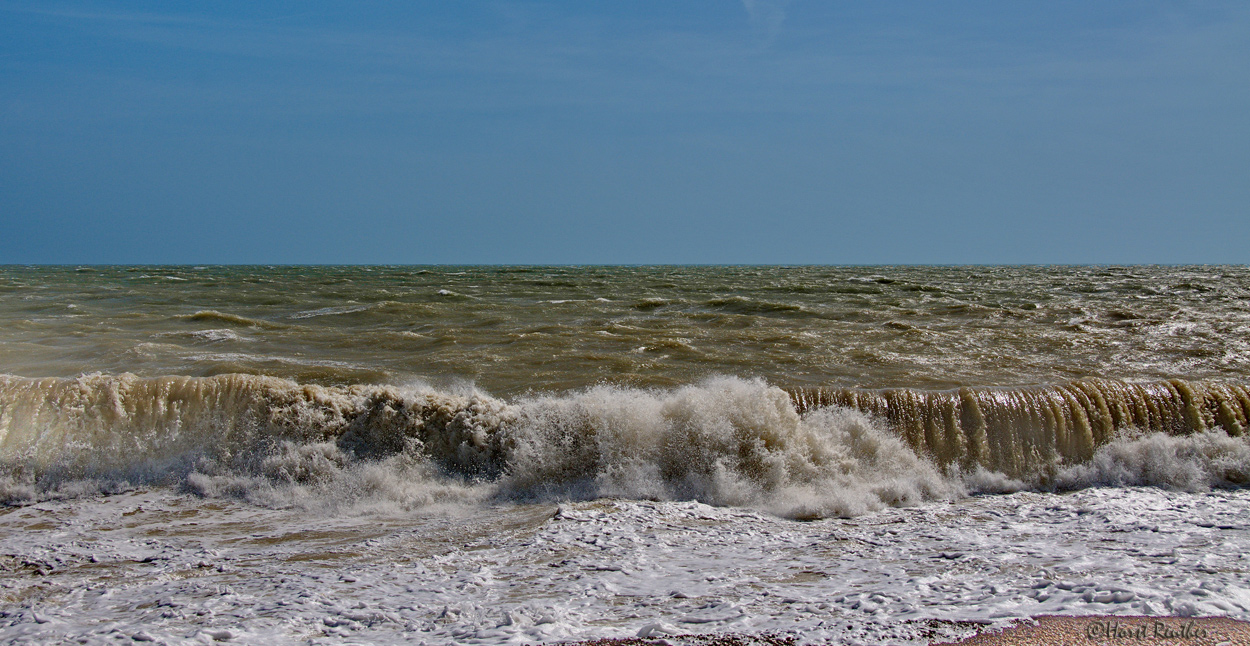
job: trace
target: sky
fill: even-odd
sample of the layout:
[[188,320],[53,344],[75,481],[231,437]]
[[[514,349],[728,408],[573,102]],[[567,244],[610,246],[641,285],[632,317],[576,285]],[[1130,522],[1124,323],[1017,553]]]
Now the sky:
[[847,2],[826,0],[723,0],[378,2],[372,1],[75,2],[0,0],[0,263],[722,264],[1250,263],[1250,3],[1238,2],[1074,1]]

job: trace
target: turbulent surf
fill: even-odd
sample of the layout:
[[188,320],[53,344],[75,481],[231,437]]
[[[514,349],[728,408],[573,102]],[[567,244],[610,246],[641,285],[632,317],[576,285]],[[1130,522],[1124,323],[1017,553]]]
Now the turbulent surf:
[[[728,605],[684,608],[686,628],[762,631],[802,624],[811,636],[847,620],[879,642],[894,620],[976,619],[1084,611],[1089,603],[1117,613],[1211,613],[1250,616],[1250,594],[1230,579],[1192,596],[1176,576],[1196,568],[1236,573],[1237,550],[1192,563],[1177,555],[1149,585],[1136,587],[1189,510],[1236,548],[1248,529],[1225,515],[1250,503],[1250,272],[1243,267],[426,267],[10,267],[0,269],[0,517],[8,526],[0,570],[67,573],[46,595],[30,578],[0,585],[17,618],[0,635],[95,639],[98,627],[69,616],[140,618],[140,605],[200,589],[186,576],[214,552],[255,560],[292,559],[278,576],[301,582],[272,611],[276,625],[240,617],[225,631],[259,640],[296,641],[312,620],[322,638],[500,642],[681,632],[657,607],[619,600],[679,592],[678,600],[711,595]],[[323,567],[351,567],[376,592],[390,563],[438,544],[471,563],[474,549],[494,550],[510,584],[455,565],[437,575],[428,554],[404,580],[420,604],[351,620],[300,606]],[[960,509],[999,543],[941,549],[933,559],[963,564],[957,576],[1035,592],[1014,606],[968,613],[964,597],[937,584],[942,568],[916,560],[907,576],[929,583],[892,589],[879,568],[863,580],[829,578],[829,544],[879,563],[904,545],[959,545]],[[1142,541],[1112,588],[1041,585],[1082,570],[1058,551],[1002,554],[1031,564],[1018,571],[970,565],[968,549],[992,554],[1016,527],[1072,545],[1117,525]],[[105,596],[65,600],[74,587],[105,590],[112,575],[91,570],[104,554],[118,562],[166,559],[172,569],[140,586],[146,599],[128,610],[108,610]],[[703,578],[718,549],[772,549],[772,535],[820,547],[775,563]],[[789,612],[746,592],[752,586],[811,599],[796,619],[742,620]],[[565,568],[601,573],[585,602],[567,602]],[[63,611],[64,631],[36,621],[30,594]],[[174,616],[166,640],[217,638]],[[665,528],[682,528],[683,545],[709,562],[683,565]],[[470,603],[471,590],[514,589],[523,580],[533,591]],[[875,517],[902,523],[894,532],[856,533]],[[1081,509],[1101,509],[1108,526],[1087,526]],[[468,596],[416,583],[441,577]],[[648,563],[666,573],[653,581],[637,573]],[[141,538],[161,548],[135,552],[126,546]],[[243,585],[222,569],[219,585]],[[50,549],[69,560],[38,561]]]
[[[82,490],[84,481],[108,489],[131,483],[176,484],[204,495],[232,494],[271,504],[304,504],[378,496],[410,506],[449,498],[586,499],[609,496],[662,500],[696,500],[719,505],[757,506],[791,516],[845,515],[963,494],[965,482],[981,488],[988,473],[1018,489],[1093,484],[1149,484],[1197,489],[1250,483],[1250,446],[1241,440],[1250,398],[1242,387],[1180,382],[1137,384],[1101,381],[1050,387],[940,391],[781,390],[758,380],[720,378],[669,391],[597,386],[579,392],[501,400],[469,388],[459,393],[424,387],[304,385],[280,378],[245,375],[146,378],[97,374],[68,379],[0,378],[0,456],[8,473],[2,491],[11,504]],[[357,472],[371,468],[374,478],[365,488]],[[1132,459],[1132,450],[1155,453]]]

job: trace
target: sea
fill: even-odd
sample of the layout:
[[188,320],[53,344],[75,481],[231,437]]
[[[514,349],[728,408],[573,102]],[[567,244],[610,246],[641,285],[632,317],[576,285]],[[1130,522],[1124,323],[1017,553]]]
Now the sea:
[[0,643],[525,644],[637,637],[675,644],[735,635],[735,639],[851,644],[927,644],[1038,615],[1250,618],[1250,268],[1242,266],[2,266],[0,270]]

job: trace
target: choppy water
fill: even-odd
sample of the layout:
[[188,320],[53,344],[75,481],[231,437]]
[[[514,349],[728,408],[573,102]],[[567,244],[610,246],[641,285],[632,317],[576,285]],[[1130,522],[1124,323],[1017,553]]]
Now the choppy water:
[[931,388],[1052,384],[1087,377],[1139,380],[1214,379],[1241,383],[1250,368],[1250,270],[1244,267],[1135,267],[1023,267],[508,267],[416,268],[402,267],[266,267],[10,268],[0,270],[0,360],[6,372],[26,377],[69,376],[91,372],[202,376],[232,373],[263,374],[323,385],[468,381],[497,396],[565,391],[603,382],[630,387],[678,387],[712,375],[759,377],[778,387],[835,386]]
[[[467,529],[485,522],[556,523],[547,505],[567,504],[562,523],[610,498],[622,517],[702,515],[724,522],[738,513],[785,534],[785,519],[849,519],[904,508],[959,504],[978,492],[1063,498],[1064,491],[1113,486],[1114,515],[1139,509],[1153,486],[1212,516],[1220,495],[1240,506],[1250,475],[1250,269],[1243,267],[6,267],[0,279],[0,501],[52,512],[61,522],[45,526],[25,512],[0,515],[7,554],[29,561],[47,549],[126,559],[127,549],[98,542],[99,523],[166,546],[145,555],[190,562],[193,544],[231,545],[225,518],[248,514],[256,531],[304,536],[253,558],[300,557],[289,577],[336,566],[316,523],[295,520],[299,513],[327,514],[357,532],[385,517],[383,536],[442,537],[448,513]],[[381,640],[498,641],[634,634],[640,606],[629,612],[605,590],[603,604],[540,622],[545,592],[519,595],[425,619],[395,619],[382,635],[358,620],[353,629]],[[87,635],[116,618],[101,600],[65,602],[69,589],[104,586],[115,575],[72,568],[53,593],[19,582],[7,598],[12,605],[37,597],[88,619],[51,633],[13,623],[7,635]],[[1250,617],[1250,594],[1225,580],[1215,605],[1198,605],[1180,592],[1108,591],[1118,613],[1214,612]],[[307,629],[332,641],[343,626],[300,611],[263,630],[243,616],[230,631],[282,640]],[[874,601],[844,610],[856,621],[971,617],[949,598],[930,614]],[[135,494],[162,511],[147,525],[99,514]],[[1081,612],[1085,602],[1057,593],[1063,604],[1019,605],[1013,611]],[[169,536],[155,529],[184,511],[203,519]],[[774,630],[786,624],[709,622],[706,630]],[[208,623],[185,617],[165,620],[190,640]],[[141,584],[149,595],[192,593],[163,579]],[[509,576],[543,579],[513,560],[529,550],[514,546]],[[996,495],[976,503],[1009,514],[1011,495]],[[779,590],[818,590],[820,577],[798,578]],[[942,521],[925,521],[904,542],[942,531]],[[399,557],[392,552],[351,566],[371,571]],[[640,533],[649,523],[635,519],[602,531]],[[533,617],[507,624],[509,598]],[[1060,554],[1033,562],[1029,586]],[[572,535],[552,524],[549,539],[557,545]],[[730,604],[745,609],[750,591],[739,590]],[[694,531],[690,549],[709,549]],[[462,622],[478,637],[455,634]],[[134,607],[116,612],[138,622]],[[1151,551],[1173,543],[1150,539]]]

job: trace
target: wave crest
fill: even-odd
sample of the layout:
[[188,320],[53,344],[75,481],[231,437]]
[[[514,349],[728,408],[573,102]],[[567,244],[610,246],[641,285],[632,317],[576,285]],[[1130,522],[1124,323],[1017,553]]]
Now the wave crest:
[[755,506],[792,516],[848,515],[960,493],[934,467],[860,413],[824,409],[801,417],[784,391],[757,381],[723,378],[669,391],[648,391],[602,386],[566,395],[525,398],[511,403],[477,392],[453,393],[422,387],[365,386],[320,387],[267,377],[232,375],[202,378],[89,375],[73,379],[0,378],[0,463],[7,474],[9,501],[63,492],[71,481],[178,483],[204,495],[236,495],[267,504],[302,504],[311,500],[357,500],[374,496],[419,506],[450,497],[531,499],[615,497],[700,500],[714,504]]
[[[1152,485],[1192,490],[1250,483],[1250,444],[1215,425],[1198,431],[1182,426],[1171,435],[1127,426],[1132,417],[1122,414],[1123,427],[1097,425],[1082,404],[1106,411],[1123,408],[1104,394],[1121,386],[1108,386],[1082,399],[1065,390],[912,392],[908,395],[859,392],[849,405],[795,406],[796,395],[759,381],[725,377],[670,390],[642,390],[611,386],[505,401],[478,391],[373,385],[325,387],[254,375],[146,378],[95,374],[71,379],[0,378],[0,500],[10,503],[124,487],[126,483],[173,484],[207,496],[236,496],[274,507],[397,504],[403,507],[486,499],[541,500],[609,497],[701,501],[718,505],[749,506],[796,518],[855,515],[888,506],[957,497],[968,491]],[[1156,403],[1140,408],[1161,424],[1242,419],[1207,394],[1241,390],[1170,382],[1178,408]],[[940,420],[941,425],[909,427],[907,421]],[[947,455],[933,449],[954,446],[962,452]],[[1129,393],[1155,392],[1144,385]]]

